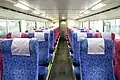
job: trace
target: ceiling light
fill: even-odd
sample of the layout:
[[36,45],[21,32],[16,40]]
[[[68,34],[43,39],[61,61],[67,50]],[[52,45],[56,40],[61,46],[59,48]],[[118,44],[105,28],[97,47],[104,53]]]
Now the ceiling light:
[[108,4],[100,3],[96,5],[92,8],[92,10],[96,10],[103,7],[107,5]]
[[79,14],[80,17],[85,16],[83,14]]
[[91,11],[88,10],[83,13],[84,14],[89,14]]
[[65,17],[62,17],[62,19],[65,19]]
[[37,14],[41,14],[37,11],[33,11],[32,13]]
[[74,18],[72,19],[76,19],[80,17],[78,16]]
[[19,3],[13,5],[24,10],[29,10],[31,9],[23,4]]

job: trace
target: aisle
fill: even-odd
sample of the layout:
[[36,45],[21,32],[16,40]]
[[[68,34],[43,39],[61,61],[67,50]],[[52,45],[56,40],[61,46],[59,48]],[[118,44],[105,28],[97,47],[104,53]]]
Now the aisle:
[[72,66],[70,59],[67,57],[69,56],[68,53],[67,40],[66,42],[65,38],[60,38],[60,39],[57,50],[55,60],[54,61],[52,70],[51,75],[49,79],[50,80],[74,80]]

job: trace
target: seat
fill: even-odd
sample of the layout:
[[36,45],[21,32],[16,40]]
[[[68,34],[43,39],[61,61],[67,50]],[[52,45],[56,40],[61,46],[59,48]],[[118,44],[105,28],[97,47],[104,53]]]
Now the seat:
[[38,62],[39,53],[38,50],[38,42],[36,40],[32,40],[25,38],[26,39],[20,38],[16,38],[12,40],[7,40],[3,41],[1,45],[2,49],[3,61],[3,76],[4,80],[38,80],[38,69],[39,71]]
[[114,69],[115,75],[117,79],[118,80],[120,80],[120,39],[116,39],[115,42],[115,48],[114,61],[115,62],[114,65]]
[[25,33],[18,32],[14,32],[12,33],[8,33],[6,36],[6,38],[27,38],[29,36]]
[[29,33],[28,36],[30,38],[37,38],[39,43],[39,54],[40,52],[39,57],[39,66],[48,66],[50,61],[49,54],[49,35],[46,33],[41,32],[38,32],[34,33]]
[[76,80],[80,80],[80,67],[75,67],[74,70],[74,75],[75,73]]
[[50,53],[53,53],[54,51],[54,34],[53,30],[50,30]]
[[115,34],[113,33],[105,32],[103,33],[102,34],[103,38],[108,38],[113,40],[114,42],[115,38]]
[[80,59],[81,71],[81,79],[84,80],[115,80],[113,68],[113,41],[109,39],[97,38],[90,38],[82,40],[80,42],[80,57],[79,61]]
[[2,55],[1,44],[3,40],[4,39],[0,39],[0,80],[3,80],[3,60]]
[[100,32],[96,32],[94,35],[94,38],[102,38],[102,34]]
[[93,34],[92,33],[88,33],[82,32],[83,33],[80,32],[78,33],[73,33],[73,37],[72,35],[73,39],[72,47],[73,49],[73,53],[72,57],[73,55],[73,60],[74,66],[79,66],[79,46],[80,48],[79,44],[81,39],[88,38],[93,38]]

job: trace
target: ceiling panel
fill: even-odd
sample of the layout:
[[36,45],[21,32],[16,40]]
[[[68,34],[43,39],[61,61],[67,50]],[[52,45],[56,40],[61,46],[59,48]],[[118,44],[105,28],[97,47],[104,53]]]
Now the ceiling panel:
[[[85,9],[90,7],[94,4],[99,1],[100,1],[102,0],[20,0],[18,1],[23,3],[26,4],[31,7],[39,10],[44,12],[48,15],[52,17],[58,18],[59,16],[59,12],[60,14],[60,15],[64,15],[68,17],[68,19],[75,18],[79,13],[80,15],[80,11],[86,10]],[[108,4],[107,6],[101,9],[94,11],[93,10],[90,14],[86,14],[88,15],[104,10],[109,8],[112,7],[119,5],[120,5],[120,0],[103,0],[101,1]],[[32,14],[32,11],[26,11],[13,6],[13,4],[9,2],[7,2],[4,0],[0,0],[0,6],[4,6],[10,8],[24,12]],[[86,16],[85,14],[84,16]]]

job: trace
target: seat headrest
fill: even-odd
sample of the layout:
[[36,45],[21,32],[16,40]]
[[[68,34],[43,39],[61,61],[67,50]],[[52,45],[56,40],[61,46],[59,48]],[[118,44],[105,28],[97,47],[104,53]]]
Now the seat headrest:
[[77,35],[78,39],[76,40],[80,41],[80,39],[88,38],[87,37],[87,33],[82,33],[81,32],[77,33]]
[[94,38],[102,38],[102,36],[100,32],[96,32],[94,35]]
[[44,33],[48,33],[49,35],[50,31],[51,30],[43,30]]
[[14,38],[12,42],[11,49],[12,55],[19,55],[26,56],[30,56],[29,47],[29,45],[30,39],[26,38]]
[[18,32],[15,32],[11,33],[11,38],[21,38],[22,33]]
[[34,35],[34,37],[38,39],[40,41],[45,41],[45,36],[43,35],[46,35],[42,32],[35,32]]
[[89,38],[87,39],[88,43],[88,54],[105,54],[104,51],[104,39],[102,38]]
[[104,32],[103,34],[102,32],[103,38],[107,38],[111,39],[111,33],[107,32]]

